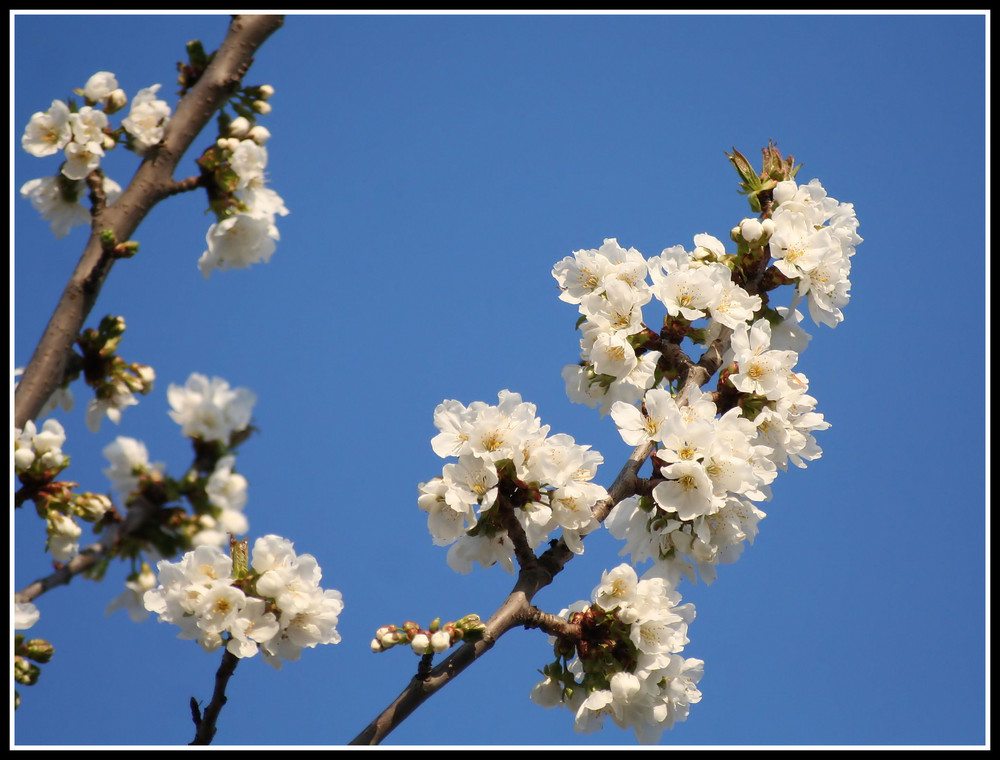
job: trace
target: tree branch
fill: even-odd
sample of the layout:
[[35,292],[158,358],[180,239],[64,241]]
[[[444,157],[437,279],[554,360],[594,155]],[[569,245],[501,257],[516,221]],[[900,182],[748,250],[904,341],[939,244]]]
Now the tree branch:
[[[507,598],[485,624],[486,630],[481,640],[465,643],[423,678],[415,677],[395,700],[352,741],[351,745],[378,744],[421,704],[494,646],[497,640],[510,629],[540,620],[539,612],[531,606],[531,600],[539,590],[548,585],[574,555],[560,538],[552,541],[550,547],[536,560],[521,567],[516,584]],[[592,508],[595,514],[602,522],[615,504],[633,494],[638,483],[637,471],[655,448],[651,442],[635,449],[609,489],[607,498],[600,501]]]
[[[516,627],[551,627],[555,625],[554,618],[532,606],[531,601],[538,591],[548,585],[574,555],[561,538],[552,541],[549,548],[535,561],[522,565],[516,584],[507,598],[485,624],[486,629],[482,639],[475,642],[467,642],[426,675],[414,677],[399,696],[356,737],[351,741],[351,745],[377,745],[420,705],[490,649],[503,634]],[[648,490],[649,482],[638,477],[639,470],[655,449],[655,443],[650,441],[635,448],[609,488],[607,497],[597,502],[591,510],[602,524],[614,506],[624,499]],[[672,358],[682,366],[678,402],[685,403],[691,390],[705,384],[720,367],[723,356],[729,347],[732,331],[724,327],[722,332],[695,364],[678,346]]]
[[110,230],[118,241],[130,240],[139,224],[156,204],[177,189],[172,177],[177,165],[196,137],[239,85],[260,45],[283,23],[283,16],[234,16],[225,38],[212,61],[197,82],[181,100],[166,127],[162,142],[150,149],[129,185],[112,207],[95,207],[90,237],[75,269],[15,391],[14,408],[14,426],[22,429],[26,421],[33,418],[62,381],[73,344],[93,306],[114,262],[101,245],[101,231]]
[[73,577],[86,571],[110,555],[123,537],[137,530],[161,507],[146,498],[136,498],[131,504],[124,520],[106,529],[99,542],[84,548],[71,560],[57,569],[54,573],[35,581],[20,591],[15,593],[15,602],[28,602],[55,587],[69,584]]
[[232,654],[228,650],[224,650],[223,658],[215,678],[215,684],[212,699],[202,715],[199,711],[197,701],[192,696],[191,703],[192,716],[196,726],[196,735],[189,745],[206,745],[210,744],[216,732],[216,723],[222,708],[227,702],[225,689],[239,662],[239,658]]

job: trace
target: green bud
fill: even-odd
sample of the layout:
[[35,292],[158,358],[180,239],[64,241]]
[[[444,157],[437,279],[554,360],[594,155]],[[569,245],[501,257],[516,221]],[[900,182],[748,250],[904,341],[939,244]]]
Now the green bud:
[[233,578],[240,579],[246,576],[248,572],[248,538],[238,541],[234,536],[230,535],[230,555],[232,559],[233,567]]
[[21,656],[14,656],[14,680],[18,683],[25,685],[32,685],[37,682],[40,672],[40,668]]
[[208,59],[203,46],[200,40],[190,40],[186,46],[188,55],[191,66],[199,72],[203,71],[208,64]]
[[101,519],[108,510],[112,508],[112,503],[108,497],[102,494],[87,492],[77,496],[73,504],[73,511],[84,520],[88,522],[96,522]]
[[726,154],[743,181],[746,190],[757,190],[760,186],[760,178],[747,159],[734,147],[733,154]]
[[54,652],[54,648],[52,644],[43,639],[31,639],[24,643],[24,648],[26,652],[25,656],[36,662],[43,664],[49,662]]
[[129,258],[135,255],[139,249],[139,245],[137,241],[126,241],[115,246],[112,252],[115,257],[120,258]]

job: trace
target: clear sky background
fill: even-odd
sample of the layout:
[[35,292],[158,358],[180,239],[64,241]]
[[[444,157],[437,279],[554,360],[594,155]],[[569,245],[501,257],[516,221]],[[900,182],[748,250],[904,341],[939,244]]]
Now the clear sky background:
[[[536,404],[541,421],[604,453],[600,482],[608,486],[629,452],[609,418],[567,400],[560,371],[578,359],[577,309],[560,301],[550,270],[557,260],[610,237],[651,257],[704,231],[722,239],[749,211],[724,152],[735,146],[755,162],[770,138],[804,165],[797,179],[819,178],[834,198],[855,204],[863,240],[853,261],[852,300],[838,329],[809,327],[814,339],[798,364],[832,428],[816,436],[825,454],[808,468],[779,474],[756,543],[711,586],[683,584],[679,591],[698,608],[685,655],[704,659],[703,698],[662,745],[983,745],[987,740],[987,548],[986,245],[987,16],[979,15],[767,15],[292,15],[259,52],[246,82],[273,84],[268,174],[292,213],[279,221],[281,240],[270,264],[201,278],[197,265],[210,221],[203,194],[180,196],[158,206],[137,231],[140,254],[115,266],[88,324],[111,312],[127,320],[121,355],[156,368],[155,391],[93,435],[83,425],[87,387],[76,384],[77,411],[60,414],[73,464],[62,475],[87,490],[109,491],[101,450],[119,434],[139,438],[174,476],[190,465],[190,447],[167,415],[166,389],[197,371],[255,391],[257,434],[241,448],[236,468],[248,478],[250,537],[277,532],[320,561],[324,586],[343,591],[342,644],[309,650],[278,673],[259,658],[239,663],[219,724],[216,745],[334,745],[349,742],[405,687],[418,661],[407,649],[372,655],[368,642],[381,624],[491,614],[514,582],[499,566],[458,576],[431,541],[416,490],[445,464],[431,450],[433,408],[444,398],[492,403],[507,388]],[[57,653],[12,719],[17,744],[186,744],[193,736],[188,700],[208,701],[220,657],[176,636],[176,626],[103,615],[128,570],[119,563],[99,585],[79,578],[36,599],[42,617],[29,634],[51,640]],[[60,242],[16,190],[27,180],[56,173],[59,158],[36,159],[19,148],[28,118],[102,70],[113,71],[129,96],[154,83],[174,107],[176,67],[190,38],[215,49],[228,28],[226,16],[12,16],[12,366],[26,364],[87,238],[81,226]],[[542,632],[517,630],[430,700],[388,737],[385,745],[635,745],[634,736],[610,724],[598,735],[575,735],[571,712],[542,709],[527,698],[552,652]],[[604,569],[620,564],[619,543],[603,530],[535,602],[551,613],[588,596]],[[50,571],[43,526],[30,506],[13,516],[12,587],[17,590]],[[102,164],[124,187],[139,161],[121,149]],[[205,133],[182,163],[177,178],[197,173],[192,159],[214,138]]]

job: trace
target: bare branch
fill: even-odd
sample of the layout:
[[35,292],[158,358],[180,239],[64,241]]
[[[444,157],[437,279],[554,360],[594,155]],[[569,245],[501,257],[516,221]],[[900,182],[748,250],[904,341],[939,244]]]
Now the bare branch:
[[180,160],[210,119],[239,85],[260,45],[283,23],[283,16],[234,16],[227,34],[211,63],[193,87],[180,101],[172,118],[167,124],[162,142],[150,149],[129,185],[113,205],[104,208],[98,196],[89,240],[15,392],[14,426],[22,429],[26,421],[33,418],[62,381],[72,346],[93,306],[115,260],[101,245],[101,231],[110,230],[118,241],[130,240],[142,220],[158,202],[176,190],[173,174]]
[[191,708],[194,721],[196,725],[196,735],[189,745],[206,745],[210,744],[216,732],[216,723],[222,708],[227,702],[225,689],[239,662],[239,658],[232,654],[228,650],[224,650],[222,661],[215,677],[215,685],[211,702],[206,708],[203,714],[199,715],[198,705],[195,699],[191,699]]

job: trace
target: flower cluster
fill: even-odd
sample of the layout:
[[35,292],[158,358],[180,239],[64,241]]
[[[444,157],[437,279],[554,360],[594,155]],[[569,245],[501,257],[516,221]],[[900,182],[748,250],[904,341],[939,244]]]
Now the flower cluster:
[[87,328],[76,341],[81,353],[76,366],[85,368],[84,375],[86,382],[94,389],[95,397],[88,402],[85,418],[88,429],[92,432],[98,432],[105,416],[115,424],[120,424],[123,409],[138,404],[134,394],[148,395],[153,389],[155,380],[155,370],[150,366],[134,362],[129,363],[116,353],[126,329],[124,317],[107,314],[100,322],[97,328]]
[[[551,271],[560,288],[560,300],[578,305],[581,316],[581,362],[563,369],[569,399],[608,412],[615,401],[636,404],[646,391],[671,380],[671,369],[665,362],[657,337],[664,335],[677,343],[684,337],[707,344],[727,328],[734,329],[765,315],[777,330],[808,341],[795,306],[800,299],[807,296],[810,316],[816,324],[837,325],[849,296],[850,258],[861,241],[853,205],[830,199],[817,179],[800,187],[791,179],[776,183],[773,215],[765,220],[745,219],[731,233],[742,255],[727,253],[724,243],[709,234],[696,235],[692,252],[676,245],[649,259],[633,248],[623,249],[615,239],[607,239],[599,249],[580,250],[558,262]],[[770,308],[761,296],[745,290],[736,274],[766,252],[774,258],[773,274],[757,287],[765,291],[785,282],[797,283],[796,299],[789,307]],[[655,299],[666,311],[663,330],[651,331],[642,308]],[[708,320],[704,328],[692,328],[692,321]]]
[[849,301],[851,257],[855,254],[855,246],[864,240],[857,234],[858,222],[852,204],[840,202],[830,197],[816,178],[799,187],[792,179],[777,183],[773,191],[773,200],[777,207],[770,218],[775,228],[769,242],[770,255],[775,259],[775,267],[785,276],[797,282],[797,298],[807,296],[809,314],[814,323],[834,327],[843,320],[842,308]]
[[[21,196],[29,200],[44,220],[50,222],[51,229],[56,238],[64,238],[72,227],[89,224],[91,219],[90,211],[81,203],[87,195],[87,183],[83,180],[71,180],[61,174],[55,176],[33,179],[24,183],[20,189]],[[111,178],[103,177],[102,184],[106,200],[109,205],[115,202],[122,192],[120,185]]]
[[456,572],[469,573],[474,561],[486,568],[498,562],[509,572],[513,572],[514,545],[509,532],[512,518],[532,549],[542,545],[556,527],[571,550],[582,554],[582,537],[600,526],[590,508],[607,494],[604,488],[591,482],[604,457],[565,434],[548,435],[550,427],[541,425],[533,404],[523,402],[520,395],[506,390],[499,392],[497,407],[475,401],[467,407],[455,400],[446,400],[434,410],[434,423],[440,432],[431,441],[434,452],[443,458],[457,457],[457,462],[444,465],[442,475],[419,485],[418,506],[428,514],[428,526],[436,545],[451,545],[446,560]]
[[33,471],[39,474],[52,471],[57,472],[65,468],[69,459],[62,454],[62,447],[66,439],[64,428],[56,419],[47,419],[39,431],[34,421],[27,420],[23,429],[14,428],[14,461],[15,473],[20,475]]
[[256,395],[247,388],[230,388],[227,381],[217,377],[210,379],[198,373],[191,373],[184,386],[170,384],[167,394],[172,411],[168,413],[174,421],[181,425],[184,436],[206,441],[218,441],[228,445],[235,434],[245,430],[249,427],[253,406],[256,402]]
[[[73,226],[90,223],[90,214],[81,202],[87,191],[86,178],[100,166],[101,159],[123,139],[128,148],[141,155],[162,139],[164,128],[170,118],[170,108],[165,101],[155,98],[160,84],[139,91],[132,102],[131,111],[118,129],[111,129],[108,116],[122,109],[128,102],[113,73],[101,71],[91,76],[84,88],[75,91],[83,97],[85,105],[79,107],[72,101],[53,100],[47,111],[33,113],[21,139],[22,148],[33,156],[45,157],[62,153],[63,163],[57,176],[28,180],[19,191],[50,224],[56,237],[64,237]],[[102,188],[108,205],[113,203],[121,193],[121,187],[111,179],[101,177]]]
[[[796,369],[799,354],[809,342],[797,304],[806,296],[812,321],[833,327],[842,320],[849,289],[849,262],[859,238],[853,206],[830,199],[817,179],[802,187],[790,179],[773,183],[773,213],[763,220],[744,219],[731,233],[737,252],[728,254],[722,242],[708,234],[695,235],[693,252],[676,246],[649,260],[633,249],[624,250],[611,238],[598,250],[579,251],[557,263],[553,270],[563,301],[579,305],[582,361],[563,370],[570,399],[610,413],[628,445],[654,444],[650,495],[623,500],[610,514],[607,524],[634,562],[653,559],[674,583],[682,575],[714,581],[717,564],[736,561],[745,542],[753,542],[762,513],[754,503],[771,498],[770,483],[791,462],[800,468],[822,455],[813,433],[829,427],[808,391],[808,378]],[[728,336],[717,392],[693,389],[681,398],[671,389],[681,370],[674,357],[683,339],[704,345]],[[661,329],[650,329],[641,309],[655,298],[666,310]],[[768,292],[784,284],[796,284],[796,294],[789,306],[771,306]],[[752,281],[753,295],[741,285]]]
[[267,150],[265,145],[271,134],[266,128],[252,123],[253,112],[268,113],[271,107],[265,101],[274,91],[269,85],[251,88],[261,99],[253,101],[253,108],[227,123],[226,133],[198,159],[204,173],[212,178],[213,189],[211,206],[219,221],[211,225],[206,236],[207,247],[197,264],[206,280],[214,270],[243,269],[255,263],[268,261],[276,248],[276,242],[280,237],[275,221],[277,216],[286,216],[289,212],[279,194],[266,185]]
[[195,640],[209,653],[224,644],[229,652],[239,658],[252,657],[259,651],[266,662],[280,670],[283,661],[298,661],[303,649],[323,644],[338,644],[341,638],[335,627],[344,604],[340,591],[320,588],[322,573],[314,557],[308,554],[296,554],[291,541],[273,534],[257,539],[252,550],[252,560],[247,565],[246,542],[233,544],[232,558],[216,546],[201,546],[186,554],[177,562],[162,560],[157,563],[158,585],[144,593],[144,606],[163,622],[173,623],[182,628],[178,638]]
[[762,305],[759,296],[752,296],[732,280],[732,272],[721,259],[726,255],[723,244],[709,234],[695,235],[696,248],[690,255],[680,245],[664,250],[660,256],[647,259],[634,248],[623,249],[615,239],[606,239],[600,249],[579,251],[555,264],[552,273],[561,288],[560,300],[578,305],[581,315],[581,363],[567,366],[562,372],[570,399],[607,413],[614,402],[637,403],[646,391],[662,382],[661,352],[644,346],[648,329],[643,319],[643,307],[655,298],[665,307],[669,317],[685,320],[709,318],[715,332],[722,326],[732,327],[751,316]]
[[145,443],[121,435],[102,450],[110,465],[103,471],[124,502],[145,483],[150,484],[157,495],[169,490],[177,496],[187,495],[195,512],[181,530],[193,546],[209,545],[224,546],[230,535],[245,535],[250,527],[243,511],[247,503],[247,479],[234,471],[236,456],[229,451],[248,434],[251,414],[257,396],[245,388],[232,389],[225,380],[193,373],[184,386],[170,385],[167,397],[173,409],[168,413],[182,428],[183,434],[196,440],[196,452],[207,444],[199,459],[200,474],[193,469],[182,482],[167,487],[163,463],[150,463]]
[[46,521],[47,549],[58,562],[70,561],[79,551],[79,540],[82,530],[76,519],[92,523],[99,522],[112,507],[110,499],[105,495],[87,492],[74,494],[75,482],[54,481],[56,476],[69,465],[69,458],[61,452],[66,438],[64,429],[56,419],[47,419],[39,431],[33,421],[27,421],[23,429],[14,428],[14,467],[20,486],[14,496],[15,506],[19,507],[26,501],[33,500],[38,516]]
[[[168,413],[193,440],[195,463],[180,480],[165,475],[163,462],[151,463],[145,443],[134,438],[119,436],[102,451],[109,463],[104,473],[126,507],[131,507],[140,499],[156,507],[159,519],[151,521],[142,539],[134,539],[123,553],[133,557],[143,553],[152,560],[173,556],[179,551],[203,546],[222,547],[234,536],[246,535],[250,527],[244,512],[247,502],[248,480],[235,470],[236,457],[233,450],[251,434],[250,417],[256,396],[246,388],[232,389],[226,381],[193,373],[184,387],[171,385],[167,393],[173,409]],[[126,583],[126,589],[108,608],[108,614],[117,609],[126,609],[134,620],[145,616],[141,601],[144,590],[148,590],[151,571],[132,573]]]
[[702,698],[696,686],[703,673],[703,661],[679,655],[688,642],[687,629],[695,614],[692,604],[679,605],[680,596],[670,582],[647,571],[641,580],[630,565],[624,564],[603,573],[601,582],[592,592],[590,604],[581,600],[559,614],[567,624],[550,632],[557,659],[543,670],[544,679],[531,690],[531,700],[545,707],[562,706],[575,713],[574,730],[585,734],[601,729],[607,716],[622,729],[632,729],[640,743],[656,743],[664,730],[687,718],[690,706]]

